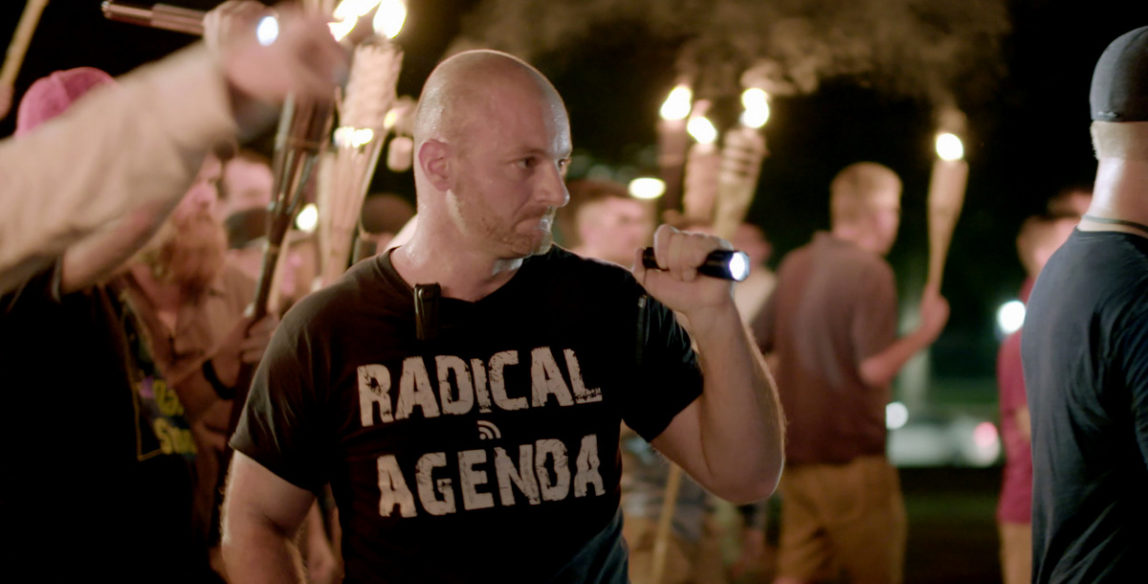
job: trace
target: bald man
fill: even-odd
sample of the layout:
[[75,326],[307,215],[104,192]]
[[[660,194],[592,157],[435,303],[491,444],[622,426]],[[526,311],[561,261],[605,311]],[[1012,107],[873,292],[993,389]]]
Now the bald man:
[[779,267],[777,287],[753,325],[761,350],[776,359],[777,380],[788,421],[786,471],[781,486],[783,520],[778,562],[778,584],[835,580],[840,569],[850,583],[892,583],[901,582],[906,526],[897,473],[885,458],[886,432],[884,412],[890,397],[890,383],[909,358],[936,340],[948,318],[948,305],[935,290],[927,290],[921,300],[919,328],[897,339],[897,299],[893,272],[883,257],[893,245],[899,225],[901,181],[890,168],[871,162],[859,162],[842,169],[831,183],[831,233],[817,233],[811,243],[790,253]]
[[[773,491],[782,463],[780,412],[768,375],[739,320],[728,282],[698,276],[695,269],[710,251],[729,244],[708,236],[684,234],[663,226],[655,237],[656,254],[665,270],[634,270],[580,258],[550,244],[553,215],[569,198],[563,181],[572,146],[566,108],[552,85],[536,69],[502,52],[474,51],[451,57],[430,74],[419,103],[414,132],[418,225],[410,239],[398,248],[356,265],[340,282],[305,299],[289,312],[258,372],[234,444],[236,451],[225,506],[225,554],[234,582],[289,581],[299,577],[291,537],[320,485],[331,483],[340,513],[348,581],[626,582],[626,561],[619,511],[619,423],[623,420],[715,493],[730,500],[758,500]],[[683,311],[693,323],[700,358],[670,310]]]

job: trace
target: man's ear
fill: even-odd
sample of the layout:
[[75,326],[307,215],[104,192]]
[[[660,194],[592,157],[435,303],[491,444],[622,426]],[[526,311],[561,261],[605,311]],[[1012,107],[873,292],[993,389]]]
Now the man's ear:
[[424,142],[420,147],[416,155],[417,162],[425,175],[437,191],[445,191],[450,188],[452,181],[451,146],[441,141],[432,139]]

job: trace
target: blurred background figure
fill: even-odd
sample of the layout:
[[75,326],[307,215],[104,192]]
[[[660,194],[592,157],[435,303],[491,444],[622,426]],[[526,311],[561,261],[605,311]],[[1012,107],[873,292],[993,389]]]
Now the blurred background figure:
[[360,226],[356,236],[357,241],[354,250],[354,261],[358,261],[372,256],[389,248],[395,237],[415,215],[415,207],[398,195],[385,193],[370,195],[365,199],[361,213]]
[[[94,323],[100,322],[99,309],[84,309],[79,296],[120,313],[120,321],[107,330],[88,332],[114,348],[123,337],[128,355],[104,358],[112,362],[81,370],[103,400],[119,403],[101,391],[114,388],[113,377],[100,374],[110,367],[123,367],[124,360],[138,368],[127,371],[140,385],[133,409],[149,433],[137,428],[136,455],[141,461],[158,456],[157,464],[139,472],[151,486],[148,493],[116,492],[142,506],[146,521],[167,523],[163,530],[128,534],[129,541],[158,540],[140,548],[167,570],[176,570],[198,582],[222,581],[222,564],[208,559],[212,544],[214,497],[230,406],[241,363],[257,364],[276,322],[273,317],[254,323],[242,313],[254,294],[254,282],[225,262],[226,238],[217,207],[220,161],[209,153],[193,183],[165,220],[160,210],[142,211],[71,247],[59,262],[55,293],[64,297],[43,307],[30,302],[26,294],[17,294],[8,309],[12,314],[37,315],[42,326],[50,326],[55,311],[81,310]],[[53,73],[34,84],[24,96],[17,113],[20,135],[62,114],[91,90],[116,86],[113,78],[98,69],[82,67]],[[113,419],[102,419],[113,403],[100,403],[86,411],[100,424],[115,425]],[[59,332],[85,328],[77,312]],[[113,517],[130,525],[138,519],[128,507]],[[90,504],[108,507],[115,515],[117,504],[97,496]],[[100,471],[116,473],[111,466]]]
[[[229,248],[227,254],[230,261],[254,280],[258,279],[261,270],[273,185],[271,166],[267,158],[258,152],[243,149],[224,160],[220,188]],[[274,288],[278,293],[272,295],[270,302],[273,311],[281,314],[295,302],[311,291],[314,279],[318,272],[318,259],[313,235],[293,227],[286,238],[287,252],[281,255]]]
[[[1031,583],[1032,551],[1031,511],[1032,489],[1031,425],[1021,362],[1021,329],[1011,334],[1002,343],[998,354],[997,373],[999,397],[1001,435],[1005,450],[1005,461],[1001,491],[997,511],[1003,584]],[[1079,216],[1034,216],[1024,221],[1017,238],[1017,253],[1027,276],[1019,295],[1020,301],[1026,303],[1040,271],[1056,249],[1065,242],[1079,221]],[[1075,201],[1091,197],[1085,190],[1068,193]],[[1049,210],[1071,211],[1072,207],[1058,206],[1058,198],[1050,202]]]
[[736,229],[730,241],[734,248],[745,252],[750,258],[751,269],[748,278],[734,285],[734,299],[744,322],[749,324],[764,307],[776,284],[776,276],[767,264],[772,254],[772,247],[763,229],[754,224],[743,222]]
[[626,186],[609,181],[585,179],[572,181],[568,184],[570,203],[559,211],[558,227],[561,232],[563,245],[582,256],[604,260],[624,266],[630,266],[633,262],[635,250],[649,244],[654,225],[652,209],[646,203],[630,196]]
[[921,302],[919,327],[904,337],[897,338],[898,306],[893,271],[884,259],[899,232],[901,181],[891,169],[877,163],[863,162],[850,165],[837,174],[830,186],[831,233],[818,232],[811,243],[788,254],[779,268],[777,287],[752,327],[763,353],[769,357],[788,422],[786,468],[781,479],[782,516],[777,583],[794,583],[836,579],[841,573],[851,582],[901,582],[904,561],[906,521],[898,474],[886,457],[885,405],[890,401],[890,383],[911,356],[933,343],[947,322],[949,306],[936,290],[926,290]]

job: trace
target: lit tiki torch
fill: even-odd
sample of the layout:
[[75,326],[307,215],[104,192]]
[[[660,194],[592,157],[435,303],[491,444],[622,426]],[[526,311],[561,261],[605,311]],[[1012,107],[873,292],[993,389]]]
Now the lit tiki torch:
[[957,133],[963,131],[965,126],[964,115],[958,111],[950,109],[942,112],[941,117],[940,132],[936,135],[935,144],[937,157],[932,168],[928,198],[929,257],[927,285],[934,286],[939,290],[942,282],[945,262],[955,226],[963,205],[969,170],[965,160],[963,143]]
[[660,120],[657,127],[659,148],[658,161],[666,191],[661,199],[661,207],[663,211],[680,211],[682,198],[683,172],[688,141],[686,126],[686,119],[691,112],[692,92],[688,85],[681,83],[672,90],[660,109]]
[[704,105],[696,109],[698,114],[691,116],[687,124],[687,132],[696,142],[689,150],[686,160],[685,167],[683,204],[686,221],[709,224],[712,220],[717,190],[718,175],[721,158],[716,146],[718,131],[711,121],[703,113],[705,109]]
[[757,88],[748,88],[742,94],[741,98],[744,109],[737,127],[727,132],[723,149],[714,216],[714,234],[727,239],[732,237],[737,227],[744,219],[756,190],[762,162],[767,153],[765,140],[761,130],[770,117],[769,97],[764,90]]
[[375,34],[355,48],[347,90],[341,102],[339,127],[334,132],[335,151],[321,162],[318,203],[319,215],[318,241],[321,255],[320,283],[325,286],[335,281],[347,268],[363,204],[387,134],[387,115],[395,101],[397,79],[401,68],[402,49],[392,40],[401,30],[406,18],[406,6],[402,0],[385,0],[372,3],[344,0],[335,11],[335,17],[352,24],[333,26],[336,36],[348,34],[354,27],[354,22],[372,9],[376,10],[372,23]]

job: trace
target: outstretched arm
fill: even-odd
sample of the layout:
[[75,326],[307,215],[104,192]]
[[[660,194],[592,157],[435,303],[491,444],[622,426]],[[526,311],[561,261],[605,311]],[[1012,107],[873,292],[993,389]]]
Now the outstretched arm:
[[783,464],[783,418],[775,386],[762,358],[741,320],[733,302],[730,283],[696,274],[696,268],[710,251],[729,246],[724,240],[705,235],[680,232],[663,225],[655,235],[655,252],[663,271],[642,269],[640,260],[635,263],[635,275],[648,292],[668,307],[682,313],[688,321],[688,329],[696,342],[704,378],[703,395],[675,417],[663,433],[651,443],[717,496],[735,502],[746,502],[765,498],[775,489]]
[[[347,55],[334,41],[321,20],[304,18],[291,9],[282,9],[279,39],[269,46],[258,45],[253,34],[243,35],[213,54],[198,45],[125,76],[118,83],[95,90],[62,115],[20,138],[0,142],[0,206],[6,211],[0,215],[0,292],[10,289],[48,265],[74,244],[110,227],[115,220],[149,205],[161,218],[185,192],[206,153],[220,140],[251,132],[271,121],[275,107],[290,91],[315,99],[332,95],[337,79],[345,73]],[[113,249],[108,253],[94,249],[102,264],[126,253],[120,244],[133,238],[132,232],[112,236]],[[72,270],[80,284],[102,273],[82,274]]]

